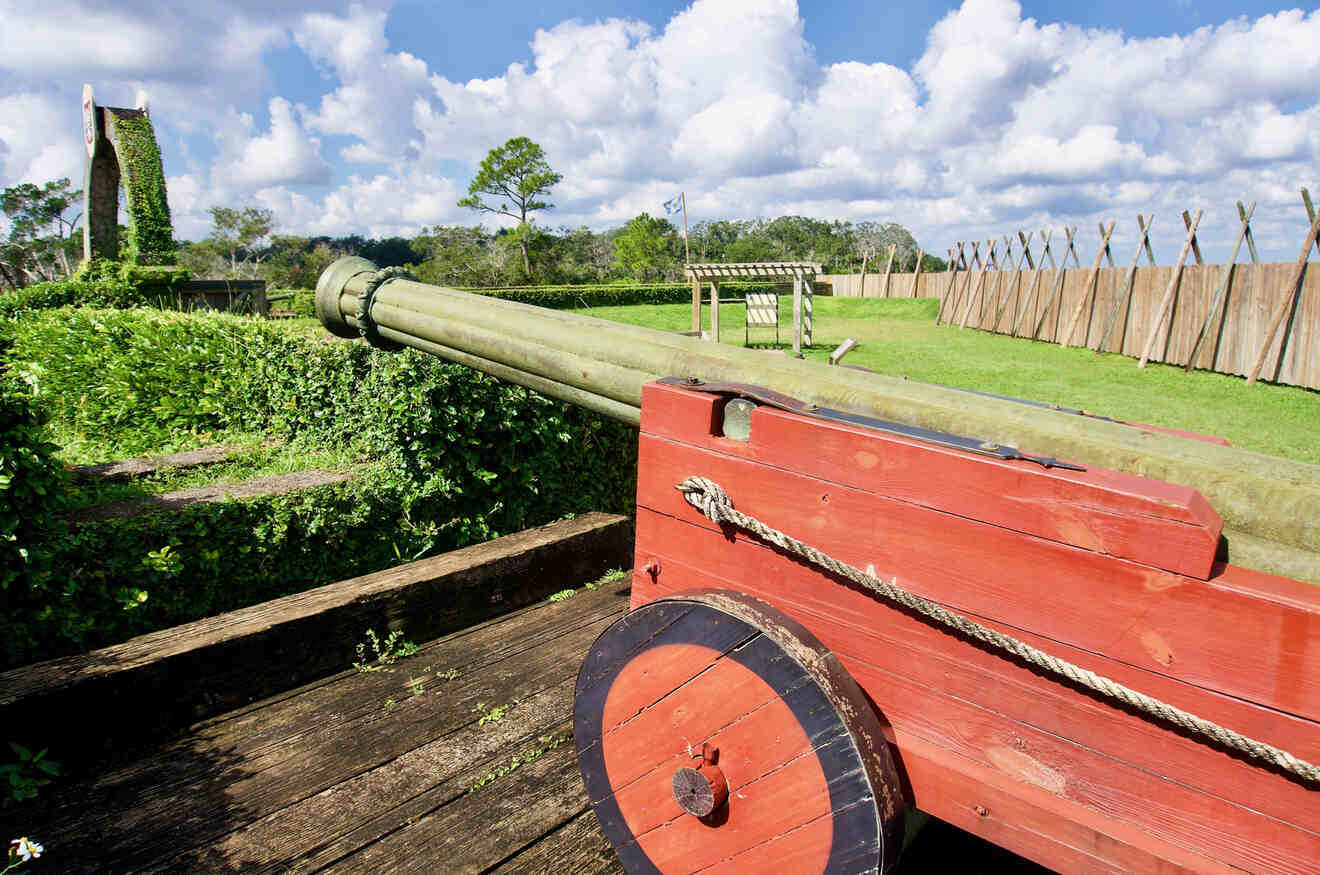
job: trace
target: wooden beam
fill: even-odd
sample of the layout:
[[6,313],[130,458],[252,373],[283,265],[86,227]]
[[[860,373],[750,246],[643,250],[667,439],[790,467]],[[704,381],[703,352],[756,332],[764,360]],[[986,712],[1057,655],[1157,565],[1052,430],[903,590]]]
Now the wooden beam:
[[[1288,282],[1285,286],[1285,294],[1276,310],[1247,381],[1248,386],[1255,384],[1278,329],[1300,290],[1310,252],[1312,246],[1317,244],[1317,236],[1320,231],[1320,214],[1313,216],[1307,236]],[[1286,345],[1286,336],[1280,344],[1278,363],[1282,362]],[[1304,202],[1309,206],[1309,191],[1304,194]]]
[[[1143,220],[1141,213],[1137,217],[1137,223],[1141,234],[1131,263],[1125,275],[1122,293],[1116,297],[1109,314],[1104,332],[1095,349],[1097,354],[1103,351],[1114,328],[1119,310],[1126,308],[1135,284],[1135,275],[1142,250],[1145,249],[1150,266],[1155,267],[1153,255],[1149,240],[1150,227],[1153,222],[1153,213]],[[1124,320],[1125,324],[1124,337],[1126,330],[1126,311]],[[1122,351],[1122,343],[1120,339],[1119,350]]]
[[992,266],[997,270],[996,247],[997,241],[992,239],[987,241],[989,245],[987,260],[979,274],[974,288],[966,301],[959,327],[962,329],[966,327],[972,307],[979,298],[981,290],[984,288],[986,275]]
[[[1236,259],[1242,243],[1250,228],[1249,223],[1257,202],[1253,201],[1242,216],[1240,230],[1235,240],[1230,257],[1222,269],[1220,283],[1209,307],[1203,324],[1191,351],[1184,372],[1191,372],[1200,349],[1208,334],[1210,327],[1226,296],[1234,270]],[[1240,210],[1242,202],[1237,202]]]
[[991,330],[993,332],[997,332],[1004,313],[1008,305],[1020,284],[1022,265],[1025,260],[1030,266],[1034,267],[1029,250],[1029,244],[1034,232],[1024,234],[1020,229],[1018,236],[1022,245],[1022,250],[1019,256],[1017,264],[1014,269],[1013,289],[1004,295]]
[[1004,264],[1012,264],[1012,237],[1004,234],[1005,251],[1003,264],[997,264],[997,269],[991,291],[986,297],[978,314],[978,324],[974,327],[981,328],[983,324],[987,304],[992,312],[996,311],[999,299],[1000,287],[1004,271]]
[[1023,321],[1027,318],[1030,311],[1044,266],[1047,257],[1053,267],[1054,261],[1050,246],[1052,234],[1052,229],[1042,229],[1043,248],[1040,262],[1033,265],[1033,275],[1027,295],[1022,304],[1012,331],[1012,336],[1019,336]]
[[936,325],[940,324],[947,308],[952,312],[950,306],[955,295],[956,285],[960,263],[963,259],[963,242],[959,241],[956,245],[957,255],[954,255],[954,250],[950,248],[952,274],[949,280],[948,286],[942,299],[937,314]]
[[896,251],[896,243],[891,243],[888,260],[884,277],[881,297],[889,297],[890,278]]
[[692,281],[692,298],[691,331],[699,333],[701,330],[701,281],[693,276]]
[[1182,213],[1182,217],[1185,227],[1191,234],[1191,245],[1192,251],[1196,264],[1199,266],[1204,263],[1199,247],[1198,241],[1194,231],[1192,231],[1191,224],[1192,220],[1188,211],[1184,210]]
[[1067,268],[1066,263],[1068,254],[1072,252],[1075,263],[1077,260],[1074,245],[1074,240],[1076,232],[1076,227],[1069,228],[1065,226],[1065,232],[1067,244],[1064,254],[1061,258],[1051,292],[1044,305],[1041,316],[1036,325],[1032,335],[1032,339],[1038,339],[1041,330],[1049,314],[1055,299],[1061,292]]
[[947,324],[952,325],[958,318],[957,311],[962,305],[966,295],[970,293],[971,286],[973,282],[973,263],[978,269],[981,264],[979,252],[979,241],[972,241],[972,258],[970,264],[963,262],[966,269],[966,276],[962,289],[955,298],[954,307],[949,311]]
[[922,270],[922,263],[924,256],[924,249],[919,249],[912,285],[912,293],[911,297],[917,297],[917,285],[921,276]]
[[711,328],[711,340],[717,344],[720,340],[720,302],[719,279],[711,279],[710,286]]
[[1179,287],[1182,273],[1189,252],[1195,240],[1196,229],[1204,211],[1199,209],[1194,219],[1187,220],[1188,231],[1168,286],[1157,310],[1157,314],[1146,342],[1138,366],[1144,368],[1148,361],[1160,328],[1164,321]]
[[[1098,280],[1098,274],[1103,256],[1109,249],[1109,241],[1116,224],[1112,219],[1107,228],[1103,232],[1100,249],[1083,285],[1082,294],[1070,319],[1067,328],[1059,340],[1060,348],[1067,348],[1086,303],[1094,298],[1094,289]],[[1087,340],[1084,336],[1082,346]]]

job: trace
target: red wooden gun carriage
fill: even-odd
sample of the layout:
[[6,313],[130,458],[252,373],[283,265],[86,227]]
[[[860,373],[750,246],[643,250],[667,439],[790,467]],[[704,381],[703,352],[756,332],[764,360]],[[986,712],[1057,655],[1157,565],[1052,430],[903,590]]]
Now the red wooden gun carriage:
[[585,785],[602,826],[629,872],[884,871],[899,859],[905,808],[913,806],[1052,868],[1067,871],[1320,871],[1320,666],[1320,500],[1317,468],[1113,421],[735,349],[425,286],[346,258],[321,277],[317,311],[329,329],[387,346],[405,343],[640,425],[635,559],[630,612],[596,641],[580,670],[574,731]]

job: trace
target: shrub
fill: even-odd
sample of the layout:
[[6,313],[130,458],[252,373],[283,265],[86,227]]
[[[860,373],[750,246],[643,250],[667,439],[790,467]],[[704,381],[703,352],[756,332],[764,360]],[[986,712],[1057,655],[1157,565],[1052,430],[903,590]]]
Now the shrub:
[[29,386],[15,375],[0,370],[0,589],[7,591],[27,584],[40,586],[48,575],[45,552],[38,542],[51,526],[54,514],[62,505],[65,483],[64,471],[54,455],[58,448],[45,440],[45,414],[36,407]]
[[100,443],[109,458],[156,452],[183,444],[221,441],[226,433],[266,434],[289,442],[350,448],[364,462],[357,481],[281,496],[195,506],[182,512],[100,523],[53,522],[43,543],[53,587],[29,587],[0,624],[8,665],[117,641],[144,632],[373,570],[422,555],[484,540],[588,510],[629,511],[635,490],[636,434],[623,425],[413,351],[386,354],[363,344],[292,335],[276,324],[213,313],[64,308],[35,314],[11,326],[13,368],[36,386],[36,397],[67,430]]

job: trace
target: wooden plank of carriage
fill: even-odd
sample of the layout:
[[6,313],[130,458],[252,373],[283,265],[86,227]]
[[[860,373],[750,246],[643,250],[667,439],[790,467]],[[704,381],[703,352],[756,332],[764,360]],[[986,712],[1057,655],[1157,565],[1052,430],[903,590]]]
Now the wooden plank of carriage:
[[[546,595],[587,582],[631,560],[631,524],[621,516],[592,514],[156,634],[102,652],[0,674],[0,695],[8,725],[44,726],[51,710],[96,749],[109,729],[122,746],[67,770],[71,779],[48,788],[24,810],[24,829],[45,841],[61,871],[308,869],[352,860],[362,849],[420,819],[456,832],[461,846],[403,853],[398,860],[432,871],[479,869],[509,861],[530,843],[551,842],[541,853],[579,862],[570,871],[614,871],[613,856],[598,831],[571,827],[587,808],[568,734],[575,676],[585,649],[627,606],[627,582],[613,581],[554,603]],[[229,706],[260,700],[191,725],[191,709],[175,714],[174,734],[144,746],[141,734],[114,732],[133,713],[169,711],[180,699],[199,699],[199,691]],[[365,629],[401,628],[410,639],[426,642],[437,629],[453,633],[422,645],[415,655],[362,672],[351,667]],[[437,623],[450,604],[472,602],[464,593],[477,595],[478,609],[456,627]],[[41,737],[65,752],[76,739]],[[489,616],[532,601],[533,606],[489,620]],[[95,722],[68,719],[75,714],[97,714]],[[502,718],[480,718],[508,705]],[[516,756],[523,771],[507,769]]]

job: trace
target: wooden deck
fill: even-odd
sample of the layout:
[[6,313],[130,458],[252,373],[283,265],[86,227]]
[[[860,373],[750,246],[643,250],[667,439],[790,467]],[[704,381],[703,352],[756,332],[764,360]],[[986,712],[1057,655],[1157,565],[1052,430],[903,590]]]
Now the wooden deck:
[[[335,872],[620,871],[585,799],[570,734],[573,686],[582,656],[595,639],[627,606],[626,579],[557,603],[545,602],[427,643],[417,653],[379,671],[346,671],[202,722],[160,745],[108,758],[76,784],[62,787],[28,811],[21,831],[46,844],[45,871]],[[512,704],[500,719],[481,723],[481,711]],[[501,775],[517,757],[520,767]]]
[[[585,796],[571,733],[574,682],[582,660],[596,637],[628,608],[630,575],[591,589],[585,585],[630,548],[626,519],[591,515],[158,633],[101,651],[0,674],[0,722],[47,737],[69,775],[21,808],[0,810],[0,829],[40,841],[47,853],[25,872],[622,872]],[[1043,871],[946,824],[932,821],[905,854],[904,871]],[[412,655],[366,672],[350,666],[356,639],[383,614],[435,636]],[[456,629],[450,612],[466,598],[494,610],[535,601],[517,610]],[[238,687],[266,697],[234,708]],[[576,584],[574,596],[551,602],[546,594]],[[218,702],[203,720],[178,719]]]
[[[548,601],[427,643],[417,653],[379,671],[348,670],[202,722],[160,745],[109,757],[79,781],[45,797],[27,811],[21,831],[44,843],[48,852],[32,872],[535,872],[599,873],[623,871],[587,803],[570,734],[574,681],[583,656],[596,636],[627,609],[627,578],[556,603]],[[1043,871],[936,821],[919,836],[904,861],[904,871]],[[507,704],[503,718],[481,724],[481,713]]]

